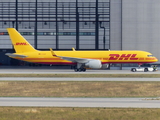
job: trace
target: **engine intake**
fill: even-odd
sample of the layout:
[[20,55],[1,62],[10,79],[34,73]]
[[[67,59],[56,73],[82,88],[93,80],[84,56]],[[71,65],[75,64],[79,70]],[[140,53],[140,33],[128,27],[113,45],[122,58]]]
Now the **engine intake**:
[[85,63],[85,66],[93,69],[100,69],[102,66],[102,64],[100,60],[90,60],[89,62]]

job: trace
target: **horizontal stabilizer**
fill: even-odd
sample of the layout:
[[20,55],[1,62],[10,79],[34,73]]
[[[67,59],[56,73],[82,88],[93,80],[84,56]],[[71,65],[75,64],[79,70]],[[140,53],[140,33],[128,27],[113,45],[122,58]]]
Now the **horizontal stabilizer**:
[[23,58],[28,57],[24,55],[20,55],[11,53],[8,53],[4,54],[10,57],[18,57]]

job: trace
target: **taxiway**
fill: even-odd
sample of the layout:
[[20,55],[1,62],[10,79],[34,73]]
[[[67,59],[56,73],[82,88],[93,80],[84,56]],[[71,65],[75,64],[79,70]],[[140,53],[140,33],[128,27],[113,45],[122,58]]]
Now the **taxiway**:
[[110,107],[127,108],[160,108],[159,103],[160,105],[160,101],[158,100],[153,100],[145,98],[23,98],[17,97],[19,98],[13,97],[1,97],[0,100],[0,106],[11,106],[36,107],[105,107],[112,108]]
[[16,69],[10,68],[11,69],[7,68],[0,68],[0,74],[160,74],[160,71],[150,72],[132,72],[129,70],[90,70],[90,69],[85,72],[74,72],[74,70],[72,69],[53,69],[49,68],[51,69],[37,68],[14,68]]

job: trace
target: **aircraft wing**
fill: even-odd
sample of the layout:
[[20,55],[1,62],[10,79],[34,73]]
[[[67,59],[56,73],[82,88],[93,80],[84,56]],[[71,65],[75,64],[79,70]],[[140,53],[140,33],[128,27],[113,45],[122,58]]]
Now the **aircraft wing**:
[[12,57],[18,57],[23,58],[28,57],[26,55],[22,55],[11,53],[6,53],[5,55]]
[[93,59],[78,58],[72,57],[61,56],[57,56],[51,48],[50,49],[50,50],[53,56],[59,57],[59,58],[70,61],[80,63],[86,63],[91,60]]
[[91,60],[91,59],[80,58],[68,57],[60,56],[56,56],[59,57],[62,59],[74,62],[81,63],[85,63]]

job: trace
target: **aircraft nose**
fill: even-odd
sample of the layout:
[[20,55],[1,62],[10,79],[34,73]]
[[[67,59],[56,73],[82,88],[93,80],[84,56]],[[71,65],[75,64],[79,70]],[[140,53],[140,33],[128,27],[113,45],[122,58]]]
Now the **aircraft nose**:
[[157,57],[156,59],[156,63],[158,61]]
[[155,56],[154,58],[154,62],[157,62],[158,60]]

